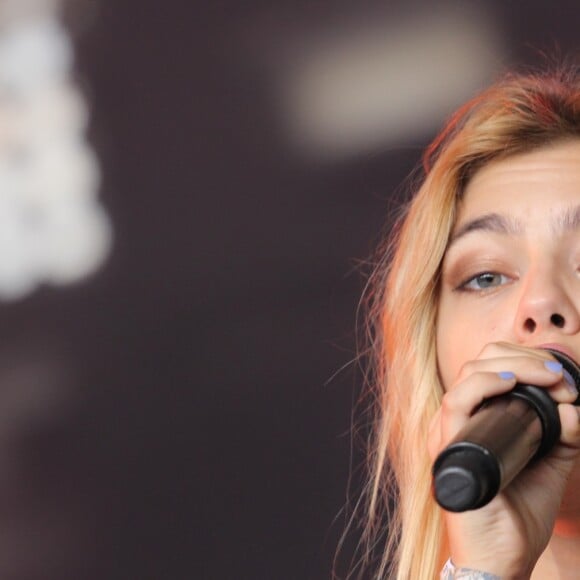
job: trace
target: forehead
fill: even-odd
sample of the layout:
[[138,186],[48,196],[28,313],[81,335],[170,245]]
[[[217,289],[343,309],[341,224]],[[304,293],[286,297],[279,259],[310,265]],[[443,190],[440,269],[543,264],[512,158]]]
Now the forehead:
[[580,139],[575,139],[540,148],[524,153],[493,161],[479,169],[472,177],[466,187],[461,201],[458,206],[456,229],[464,222],[490,212],[505,213],[523,218],[530,217],[542,218],[555,211],[580,203]]

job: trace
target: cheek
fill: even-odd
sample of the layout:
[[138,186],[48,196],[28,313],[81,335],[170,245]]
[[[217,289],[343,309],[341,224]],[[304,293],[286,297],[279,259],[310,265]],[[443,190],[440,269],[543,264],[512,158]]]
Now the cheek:
[[[466,337],[472,337],[469,333],[465,334],[464,320],[459,319],[454,322],[442,324],[438,325],[437,340],[437,358],[439,374],[444,388],[447,391],[453,383],[459,371],[465,360],[465,350],[471,350],[471,346],[466,343],[471,342],[471,338],[467,339]],[[464,340],[458,339],[462,335],[464,336]]]
[[443,386],[447,391],[454,383],[462,367],[466,362],[476,359],[486,344],[499,340],[505,339],[503,330],[497,320],[492,316],[481,317],[473,308],[465,311],[455,311],[439,318],[437,332],[437,357],[439,373]]

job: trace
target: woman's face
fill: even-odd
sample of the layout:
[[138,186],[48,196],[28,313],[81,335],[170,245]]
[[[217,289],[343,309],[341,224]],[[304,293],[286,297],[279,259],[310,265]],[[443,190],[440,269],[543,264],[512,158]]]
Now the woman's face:
[[477,171],[467,186],[443,263],[440,298],[438,307],[437,350],[439,371],[445,388],[451,386],[464,363],[476,358],[485,345],[491,342],[503,341],[531,347],[551,346],[569,354],[580,363],[580,140],[573,140],[493,162]]

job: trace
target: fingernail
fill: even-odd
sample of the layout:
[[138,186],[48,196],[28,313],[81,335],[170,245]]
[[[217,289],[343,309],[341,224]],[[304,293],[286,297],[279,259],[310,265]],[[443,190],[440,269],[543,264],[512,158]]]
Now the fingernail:
[[498,373],[499,377],[504,380],[511,380],[515,378],[515,374],[513,372],[507,371],[502,371]]
[[554,361],[545,361],[545,367],[552,372],[557,373],[558,373],[562,372],[563,368],[562,364],[558,362]]
[[563,369],[562,373],[567,385],[569,391],[575,395],[577,396],[578,394],[578,389],[574,380],[570,373],[565,369]]

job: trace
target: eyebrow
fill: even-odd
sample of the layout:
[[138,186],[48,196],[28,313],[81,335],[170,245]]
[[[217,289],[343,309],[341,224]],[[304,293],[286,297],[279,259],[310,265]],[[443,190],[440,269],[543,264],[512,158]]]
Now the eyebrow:
[[[488,213],[467,222],[460,227],[451,237],[448,246],[449,247],[459,239],[472,232],[479,231],[497,233],[512,236],[522,235],[524,231],[524,227],[518,220],[496,213]],[[551,226],[552,233],[555,235],[580,229],[580,205],[566,209],[554,217]]]
[[560,231],[572,231],[580,228],[580,205],[567,209],[557,216],[556,220],[552,223],[552,230],[554,234]]
[[[523,234],[523,227],[518,221],[507,217],[497,213],[489,213],[467,222],[460,227],[451,237],[448,246],[449,247],[459,239],[472,232],[479,231],[483,231],[515,236]],[[580,225],[580,206],[577,213],[578,223]]]

